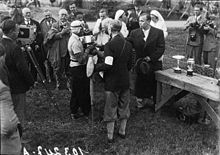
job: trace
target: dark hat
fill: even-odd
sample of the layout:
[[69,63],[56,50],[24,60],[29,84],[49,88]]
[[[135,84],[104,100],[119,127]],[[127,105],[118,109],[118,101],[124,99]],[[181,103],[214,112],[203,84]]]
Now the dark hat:
[[139,74],[148,74],[150,72],[151,68],[149,62],[147,62],[144,58],[140,58],[136,61],[135,68],[136,72]]
[[11,20],[12,19],[8,19],[4,21],[3,21],[2,25],[2,29],[3,33],[7,33],[6,34],[11,30],[16,28],[16,24],[15,21]]

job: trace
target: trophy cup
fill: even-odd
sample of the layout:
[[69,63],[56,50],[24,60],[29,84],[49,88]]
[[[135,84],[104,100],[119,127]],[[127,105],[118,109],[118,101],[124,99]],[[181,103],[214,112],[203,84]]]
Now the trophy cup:
[[187,76],[193,76],[193,66],[195,62],[194,63],[194,58],[189,58],[187,61],[187,69],[188,67],[187,72]]
[[180,55],[175,55],[171,57],[177,60],[177,67],[175,67],[173,68],[175,73],[179,73],[180,75],[181,71],[181,68],[180,70],[179,64],[180,60],[186,58],[184,56]]

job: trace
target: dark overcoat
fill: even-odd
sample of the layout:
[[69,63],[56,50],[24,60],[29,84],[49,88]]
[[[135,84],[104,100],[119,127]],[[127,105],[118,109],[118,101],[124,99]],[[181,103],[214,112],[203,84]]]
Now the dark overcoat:
[[137,74],[137,76],[135,84],[135,96],[139,98],[150,98],[150,97],[155,95],[156,93],[156,85],[155,76],[154,72],[162,69],[162,61],[159,61],[159,58],[164,54],[165,48],[165,42],[164,38],[163,31],[153,27],[151,27],[149,31],[149,33],[148,37],[146,41],[144,39],[144,34],[141,28],[133,30],[129,36],[127,40],[131,42],[136,53],[136,59],[143,58],[147,56],[151,57],[150,58],[150,62],[149,62],[151,70],[148,74],[140,74],[142,73]]

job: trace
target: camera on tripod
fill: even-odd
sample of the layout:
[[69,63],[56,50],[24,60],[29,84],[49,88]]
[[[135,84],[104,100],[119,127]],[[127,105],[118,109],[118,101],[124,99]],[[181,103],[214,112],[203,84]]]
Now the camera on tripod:
[[19,28],[19,32],[17,40],[21,45],[22,46],[30,45],[31,44],[35,41],[36,37],[36,25],[20,25]]

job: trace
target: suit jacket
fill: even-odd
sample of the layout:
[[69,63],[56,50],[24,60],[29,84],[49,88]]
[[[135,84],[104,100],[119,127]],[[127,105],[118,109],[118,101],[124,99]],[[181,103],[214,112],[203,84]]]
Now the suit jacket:
[[163,31],[159,29],[152,27],[151,27],[149,31],[149,33],[148,37],[146,41],[144,39],[144,34],[141,28],[132,31],[128,38],[128,40],[132,43],[136,53],[136,59],[143,58],[147,56],[149,56],[151,60],[149,63],[150,67],[150,71],[146,74],[137,74],[137,76],[135,84],[135,96],[141,98],[149,98],[156,95],[156,83],[154,71],[162,69],[162,61],[159,61],[159,59],[163,54],[165,50],[165,43]]
[[165,42],[163,32],[162,30],[152,27],[151,27],[149,31],[149,34],[147,39],[145,42],[144,37],[145,37],[143,32],[141,28],[137,29],[132,31],[127,40],[131,42],[136,53],[136,58],[142,58],[148,56],[149,56],[152,62],[153,63],[158,62],[159,59],[163,54],[165,50]]
[[105,71],[104,75],[105,85],[105,90],[108,91],[114,91],[128,89],[129,87],[129,71],[131,68],[132,58],[131,53],[132,55],[132,45],[128,42],[120,35],[118,34],[111,40],[107,43],[106,44],[104,48],[104,57],[113,57],[113,65],[108,65],[105,63],[101,63],[96,65],[95,70],[98,71]]
[[21,49],[14,41],[9,38],[4,38],[3,36],[2,43],[5,48],[6,54],[5,62],[9,72],[9,86],[10,84],[11,93],[14,94],[24,93],[29,90],[29,89],[34,83],[33,77],[29,71],[28,66],[23,53],[22,53]]
[[[60,21],[56,21],[58,22],[54,23],[56,26],[58,31],[56,32],[54,37],[52,38],[55,40],[59,42],[59,47],[60,55],[61,57],[65,57],[68,52],[68,43],[70,36],[70,31],[64,34],[61,34],[62,28],[63,27],[61,22]],[[69,29],[70,27],[70,23],[68,22],[66,22],[66,25]]]

